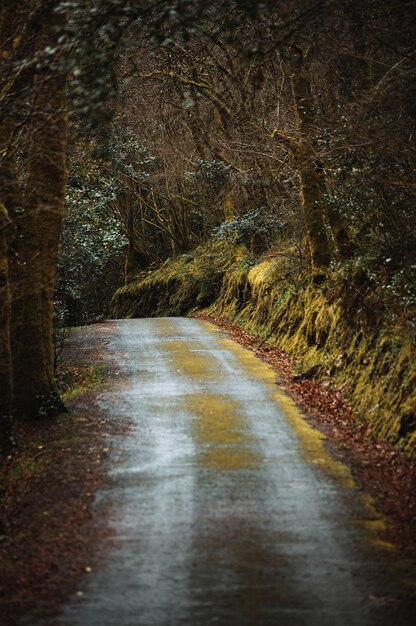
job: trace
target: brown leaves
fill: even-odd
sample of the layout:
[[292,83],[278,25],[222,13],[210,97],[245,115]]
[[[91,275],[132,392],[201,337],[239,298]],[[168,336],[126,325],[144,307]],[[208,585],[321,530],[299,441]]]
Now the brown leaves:
[[[33,423],[27,422],[16,425],[17,448],[6,460],[0,469],[1,508],[0,516],[3,526],[0,544],[0,612],[3,626],[12,626],[20,614],[41,606],[50,613],[68,593],[76,593],[78,580],[83,573],[92,571],[97,562],[96,549],[99,541],[109,533],[102,521],[108,513],[108,506],[92,510],[95,493],[104,476],[103,462],[110,450],[105,437],[113,432],[113,426],[93,403],[93,394],[90,390],[97,386],[102,378],[95,375],[98,361],[100,367],[109,369],[100,356],[101,337],[97,337],[91,328],[89,348],[79,345],[75,332],[70,348],[66,350],[65,368],[70,374],[70,389],[79,391],[72,402],[73,413],[57,419]],[[74,410],[83,410],[81,415]]]

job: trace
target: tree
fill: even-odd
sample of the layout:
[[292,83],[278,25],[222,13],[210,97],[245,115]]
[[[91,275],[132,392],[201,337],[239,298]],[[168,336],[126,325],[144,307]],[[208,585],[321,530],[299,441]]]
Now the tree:
[[315,117],[313,113],[312,98],[309,80],[304,69],[303,51],[298,48],[293,51],[291,83],[292,87],[294,107],[297,119],[299,136],[296,147],[296,158],[299,170],[301,206],[303,211],[306,232],[313,268],[317,271],[328,266],[331,258],[324,218],[325,211],[323,193],[322,173],[319,171],[316,152],[314,148]]
[[10,220],[6,209],[3,203],[0,203],[0,327],[3,331],[0,336],[0,416],[1,420],[0,427],[0,449],[5,449],[11,444],[11,419],[13,408],[13,374],[10,332],[11,310],[11,294],[9,276],[8,249],[8,231],[10,228]]
[[[386,292],[407,294],[414,260],[414,204],[416,197],[414,178],[415,76],[414,31],[416,9],[413,0],[404,0],[400,13],[394,0],[288,0],[259,2],[238,0],[195,1],[59,0],[14,2],[5,0],[0,5],[1,56],[0,127],[0,290],[2,414],[8,419],[11,410],[28,415],[57,411],[61,406],[55,395],[51,351],[52,303],[66,179],[66,75],[70,77],[71,114],[76,126],[97,141],[105,120],[106,140],[127,130],[141,150],[128,152],[128,144],[104,165],[106,180],[115,179],[116,194],[105,201],[105,210],[117,217],[128,240],[126,279],[173,254],[186,253],[226,221],[231,229],[254,233],[250,247],[260,253],[268,245],[300,249],[312,275],[337,262],[346,272],[386,285]],[[105,238],[105,231],[92,199],[84,218]],[[65,236],[79,237],[69,215]],[[157,165],[151,173],[146,171],[146,150]],[[118,251],[120,241],[117,226],[113,242]],[[256,220],[260,237],[254,242]],[[61,269],[70,258],[63,255]]]
[[[13,362],[12,375],[12,388],[7,394],[13,398],[12,407],[16,414],[28,417],[53,413],[64,409],[55,391],[53,366],[52,331],[53,299],[58,245],[63,212],[66,171],[65,159],[66,147],[66,81],[57,44],[63,17],[55,11],[57,2],[26,4],[27,15],[16,20],[13,16],[14,3],[4,2],[2,6],[1,19],[3,33],[8,23],[13,25],[4,40],[9,52],[1,59],[8,73],[4,75],[2,96],[0,104],[3,110],[2,135],[2,159],[0,170],[2,182],[1,199],[11,219],[12,225],[2,243],[3,253],[9,260],[10,269],[9,276],[13,315],[2,314],[2,337],[10,337],[10,350]],[[28,157],[23,156],[24,188],[21,195],[17,186],[15,161],[21,142]],[[32,54],[30,61],[21,58],[25,51]],[[3,222],[7,222],[7,216],[3,210]]]
[[[12,318],[12,290],[10,260],[10,243],[13,235],[11,213],[15,208],[17,193],[15,157],[11,148],[11,143],[13,138],[14,124],[10,111],[6,108],[0,119],[0,265],[0,448],[7,449],[11,443],[11,419],[14,408],[14,383],[11,322]],[[14,3],[9,0],[2,3],[0,18],[0,53],[4,63],[10,63],[15,51],[17,35],[21,26],[21,17],[20,12],[15,10]],[[2,85],[3,89],[2,99],[11,99],[9,92],[13,83],[13,77],[8,76],[9,81]]]
[[56,334],[62,327],[85,324],[104,317],[108,312],[108,305],[116,285],[120,285],[123,275],[123,263],[127,240],[123,232],[123,224],[115,205],[120,191],[120,184],[112,162],[98,156],[96,142],[88,140],[73,129],[69,137],[68,155],[69,161],[67,190],[65,201],[65,213],[60,241],[55,302]]

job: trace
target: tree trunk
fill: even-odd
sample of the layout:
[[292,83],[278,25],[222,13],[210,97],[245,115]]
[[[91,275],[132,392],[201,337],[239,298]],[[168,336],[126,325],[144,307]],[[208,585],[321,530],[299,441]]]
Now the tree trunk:
[[[30,417],[56,413],[64,408],[55,391],[52,336],[53,322],[53,299],[56,275],[57,254],[64,208],[66,169],[65,157],[66,149],[66,78],[55,68],[47,67],[36,75],[34,85],[34,120],[30,141],[24,212],[20,234],[21,249],[18,272],[19,292],[15,294],[15,360],[14,382],[16,407],[19,414]],[[52,43],[52,26],[47,25],[40,37],[38,46],[41,50]],[[53,15],[47,23],[53,23]]]
[[13,359],[13,344],[12,327],[13,315],[12,304],[13,282],[13,262],[15,258],[15,228],[12,222],[18,203],[17,175],[14,156],[10,147],[13,131],[12,119],[5,115],[0,124],[0,260],[0,449],[7,450],[12,446],[12,416],[14,408]]
[[125,262],[125,285],[128,285],[137,276],[138,270],[135,255],[135,243],[134,220],[134,201],[129,193],[126,200],[126,230],[128,243],[127,246]]
[[13,412],[13,373],[11,328],[12,312],[12,274],[9,260],[12,252],[13,229],[11,216],[16,206],[17,189],[14,159],[11,154],[10,146],[13,128],[10,117],[5,115],[0,123],[0,421],[0,448],[6,448],[11,440],[10,430],[11,426],[11,416]]
[[300,51],[296,51],[296,57],[291,64],[293,72],[291,78],[294,107],[297,119],[299,132],[299,141],[295,155],[298,160],[301,195],[300,199],[305,223],[307,239],[311,257],[312,266],[315,271],[328,266],[331,258],[328,240],[324,221],[325,207],[319,171],[316,162],[316,156],[314,148],[314,118],[311,100],[310,83],[303,67],[303,59]]
[[0,327],[1,331],[0,336],[0,450],[5,450],[11,445],[11,418],[13,407],[13,375],[10,332],[11,306],[11,293],[9,280],[8,249],[7,232],[10,228],[10,221],[7,210],[2,202],[0,202]]
[[[13,145],[13,137],[16,123],[7,106],[13,107],[13,99],[7,91],[2,94],[3,98],[3,111],[0,123],[0,450],[7,451],[12,447],[12,417],[14,409],[14,396],[13,373],[12,342],[11,326],[12,322],[12,274],[10,264],[10,258],[13,254],[13,231],[12,219],[17,206],[16,201],[18,196],[17,183],[17,173]],[[20,32],[22,28],[24,9],[20,3],[18,7],[13,0],[2,0],[0,7],[0,54],[3,72],[7,75],[7,70],[11,68],[16,46],[20,40]],[[11,75],[8,87],[14,86],[14,91],[17,92],[16,81]]]

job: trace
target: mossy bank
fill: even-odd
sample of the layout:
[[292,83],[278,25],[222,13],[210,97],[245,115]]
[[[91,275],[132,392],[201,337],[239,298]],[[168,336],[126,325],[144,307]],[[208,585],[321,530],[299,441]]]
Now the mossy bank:
[[300,374],[309,377],[332,378],[346,389],[358,420],[368,423],[370,436],[393,442],[402,449],[409,458],[416,460],[416,356],[415,339],[408,319],[395,318],[378,308],[373,295],[334,274],[317,283],[303,268],[288,269],[289,252],[254,260],[244,248],[231,248],[223,242],[202,247],[189,254],[165,262],[162,267],[119,290],[114,294],[112,316],[117,317],[141,317],[186,315],[204,309],[210,314],[220,315],[237,323],[298,359]]

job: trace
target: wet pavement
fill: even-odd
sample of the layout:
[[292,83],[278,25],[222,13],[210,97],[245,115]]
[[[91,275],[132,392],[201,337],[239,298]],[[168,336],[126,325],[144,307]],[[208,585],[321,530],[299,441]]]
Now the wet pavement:
[[414,594],[415,568],[383,540],[384,521],[375,513],[370,499],[356,486],[347,468],[327,454],[322,435],[310,428],[291,400],[277,387],[275,371],[210,324],[191,319],[165,318],[113,321],[106,349],[119,370],[113,385],[101,391],[97,402],[116,419],[121,415],[132,419],[133,430],[113,443],[118,452],[109,467],[109,482],[98,495],[98,501],[111,499],[115,513],[110,520],[115,532],[102,567],[88,574],[80,583],[78,595],[68,599],[58,619],[61,626],[270,626],[363,626],[391,624],[405,626],[416,623]]

